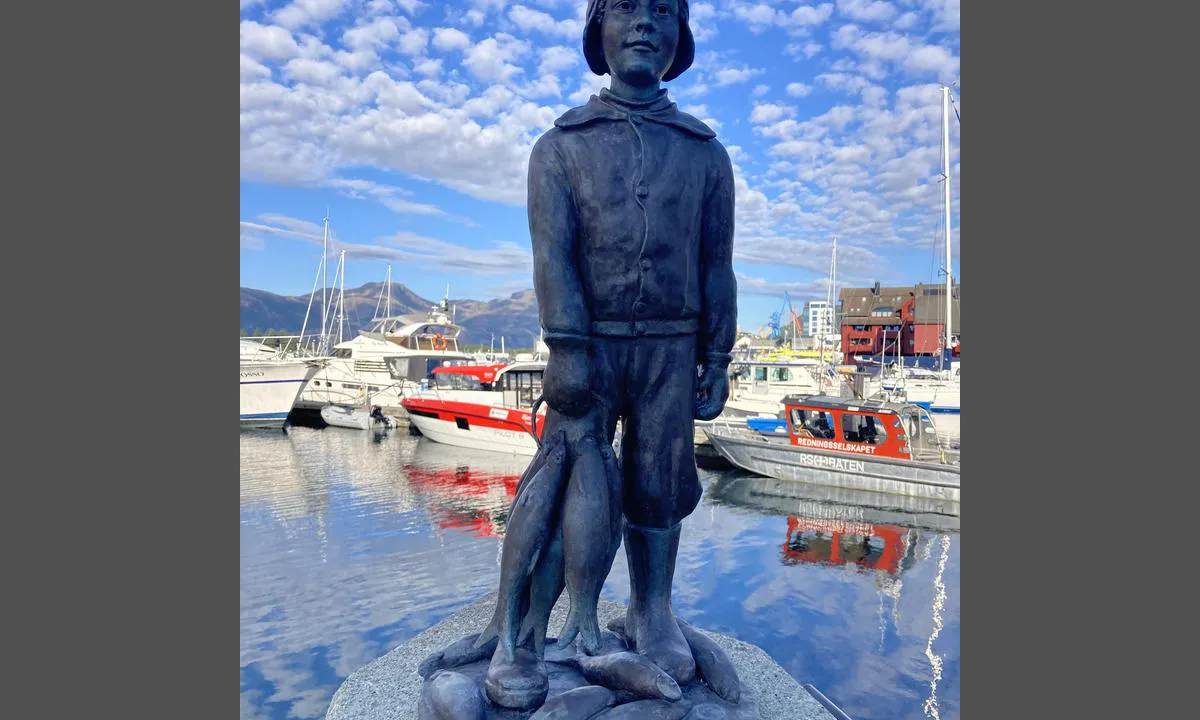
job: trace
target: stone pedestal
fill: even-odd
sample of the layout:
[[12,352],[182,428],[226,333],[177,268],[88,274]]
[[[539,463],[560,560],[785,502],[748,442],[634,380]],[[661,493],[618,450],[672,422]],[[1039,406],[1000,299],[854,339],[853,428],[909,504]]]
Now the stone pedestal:
[[[425,658],[467,635],[481,631],[492,617],[496,594],[489,594],[401,645],[377,660],[352,673],[335,693],[325,720],[418,720],[418,705],[424,682],[416,670]],[[725,651],[735,666],[744,691],[743,700],[751,714],[763,720],[833,720],[834,716],[807,691],[759,648],[727,636],[705,633]],[[602,627],[611,619],[624,617],[625,606],[601,599],[597,613]],[[567,603],[564,595],[552,612],[549,628],[554,634],[566,619]],[[511,711],[490,712],[489,717],[520,720],[531,714]],[[465,675],[475,676],[481,668],[463,668]],[[692,695],[711,692],[704,688],[693,688]],[[480,667],[486,669],[486,659]],[[685,690],[684,701],[690,694]]]

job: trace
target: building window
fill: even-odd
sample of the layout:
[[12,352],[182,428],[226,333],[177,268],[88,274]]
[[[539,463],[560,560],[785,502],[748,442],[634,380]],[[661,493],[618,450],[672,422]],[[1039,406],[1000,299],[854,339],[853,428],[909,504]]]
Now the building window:
[[754,380],[757,382],[766,382],[767,378],[768,368],[764,367],[754,367]]

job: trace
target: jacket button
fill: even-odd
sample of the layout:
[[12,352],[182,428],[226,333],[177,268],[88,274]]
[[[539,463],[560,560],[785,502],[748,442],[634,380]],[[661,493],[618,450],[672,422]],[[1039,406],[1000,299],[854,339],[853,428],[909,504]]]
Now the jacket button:
[[649,195],[648,186],[644,183],[640,183],[636,189],[636,193],[639,198],[644,199]]
[[633,308],[636,313],[640,314],[645,312],[646,308],[646,304],[642,301],[639,300],[634,303]]
[[651,261],[647,258],[642,258],[639,263],[641,268],[644,270],[649,270],[652,265]]

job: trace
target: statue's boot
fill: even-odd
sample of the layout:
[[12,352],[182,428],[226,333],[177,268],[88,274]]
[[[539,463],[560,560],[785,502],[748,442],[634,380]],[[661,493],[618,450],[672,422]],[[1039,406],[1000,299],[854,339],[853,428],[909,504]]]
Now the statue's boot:
[[548,692],[548,677],[545,663],[538,658],[537,654],[527,647],[516,647],[512,661],[507,659],[501,643],[496,649],[490,662],[484,683],[487,696],[496,706],[520,710],[530,710],[541,706],[545,700]]
[[630,574],[631,596],[626,618],[625,632],[633,648],[667,673],[682,687],[694,680],[696,668],[690,648],[678,625],[671,608],[671,589],[680,535],[680,524],[664,529],[641,527],[626,522],[624,530],[624,541]]

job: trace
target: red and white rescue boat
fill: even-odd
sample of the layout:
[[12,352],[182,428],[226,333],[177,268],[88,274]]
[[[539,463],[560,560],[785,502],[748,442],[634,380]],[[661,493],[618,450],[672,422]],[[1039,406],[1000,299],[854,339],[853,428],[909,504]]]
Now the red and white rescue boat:
[[[433,372],[430,386],[417,394],[401,401],[411,423],[423,435],[436,442],[461,447],[532,456],[536,453],[537,444],[532,436],[532,403],[542,394],[542,377],[546,362],[520,362],[504,365],[473,366],[469,365],[436,368]],[[546,409],[544,404],[539,408],[537,432],[540,437]]]
[[957,505],[960,497],[960,469],[958,455],[950,455],[938,444],[936,432],[927,411],[915,405],[875,400],[861,400],[824,396],[790,396],[783,399],[788,434],[778,436],[754,432],[742,426],[715,423],[704,429],[714,447],[733,465],[759,475],[856,490],[922,498]]

